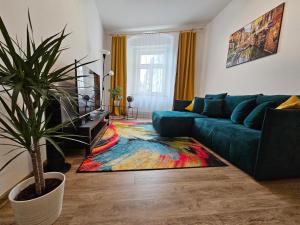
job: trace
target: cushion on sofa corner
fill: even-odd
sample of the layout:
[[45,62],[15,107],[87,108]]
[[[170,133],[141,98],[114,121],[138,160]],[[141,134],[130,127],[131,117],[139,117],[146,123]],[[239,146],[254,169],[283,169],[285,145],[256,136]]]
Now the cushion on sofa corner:
[[220,118],[222,118],[224,115],[223,104],[224,106],[224,100],[222,99],[204,99],[204,107],[203,112],[202,114],[209,117]]
[[236,106],[233,111],[231,115],[231,121],[235,123],[242,124],[245,119],[248,115],[256,106],[256,99],[254,98],[252,99],[243,101]]
[[300,107],[300,99],[296,96],[291,96],[291,97],[276,108],[277,109],[299,109]]
[[276,106],[276,102],[270,101],[259,104],[255,107],[245,119],[244,121],[244,125],[249,128],[254,129],[260,130],[262,126],[266,109],[268,108],[272,108]]

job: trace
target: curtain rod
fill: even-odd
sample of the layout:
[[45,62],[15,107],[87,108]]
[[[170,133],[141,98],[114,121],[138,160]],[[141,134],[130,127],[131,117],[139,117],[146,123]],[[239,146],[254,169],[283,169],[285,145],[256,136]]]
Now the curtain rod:
[[127,32],[121,33],[123,32],[117,33],[109,33],[109,36],[126,35],[130,36],[131,35],[141,35],[145,34],[143,35],[150,34],[170,33],[181,32],[190,31],[194,31],[196,32],[204,30],[204,28],[202,27],[198,28],[189,29],[179,30],[181,29],[175,30],[159,31],[149,31],[133,32]]

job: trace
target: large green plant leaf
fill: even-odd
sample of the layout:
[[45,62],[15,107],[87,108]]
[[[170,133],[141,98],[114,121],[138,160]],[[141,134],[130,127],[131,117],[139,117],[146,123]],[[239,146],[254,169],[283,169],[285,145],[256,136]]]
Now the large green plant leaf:
[[[4,41],[0,42],[0,87],[3,87],[0,91],[0,138],[5,138],[10,140],[12,144],[4,144],[16,147],[8,152],[12,153],[18,150],[19,147],[25,148],[28,152],[36,151],[33,146],[33,140],[39,140],[44,138],[55,147],[58,152],[63,153],[56,141],[60,139],[77,141],[80,136],[61,133],[63,127],[70,124],[66,123],[50,128],[48,125],[50,118],[45,118],[46,109],[53,99],[67,103],[75,108],[76,100],[72,95],[65,90],[63,83],[76,79],[70,73],[78,67],[74,63],[58,68],[54,68],[60,56],[67,49],[62,46],[63,41],[69,36],[65,27],[59,32],[49,37],[37,44],[34,39],[32,22],[28,11],[28,24],[26,28],[26,39],[25,50],[21,46],[19,40],[11,37],[1,17],[0,18],[0,32]],[[80,61],[81,65],[85,65],[93,62],[81,63],[82,59]],[[18,157],[18,152],[10,161]],[[63,110],[66,110],[64,104],[62,105]],[[7,163],[0,171],[4,169]]]

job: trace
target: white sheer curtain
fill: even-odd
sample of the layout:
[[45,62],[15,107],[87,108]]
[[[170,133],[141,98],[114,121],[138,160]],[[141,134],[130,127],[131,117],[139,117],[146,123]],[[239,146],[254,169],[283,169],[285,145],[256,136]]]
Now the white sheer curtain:
[[140,114],[149,117],[154,110],[171,110],[173,102],[175,78],[176,74],[177,53],[178,47],[178,33],[174,33],[170,34],[145,34],[128,37],[127,42],[127,95],[134,96],[133,106],[138,106]]

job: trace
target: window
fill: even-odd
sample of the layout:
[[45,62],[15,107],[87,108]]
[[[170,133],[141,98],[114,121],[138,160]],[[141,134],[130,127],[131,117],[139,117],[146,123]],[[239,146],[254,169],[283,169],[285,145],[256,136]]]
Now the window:
[[127,45],[127,95],[130,95],[134,97],[134,104],[139,107],[139,111],[150,113],[155,110],[168,110],[172,109],[174,89],[176,69],[178,34],[152,34],[150,35],[139,35],[128,38]]
[[158,94],[162,94],[163,91],[162,86],[163,81],[165,77],[163,76],[164,70],[163,59],[164,55],[160,54],[162,55],[139,55],[140,61],[140,63],[137,68],[138,80],[139,80],[138,84],[138,93],[150,94],[151,95]]

